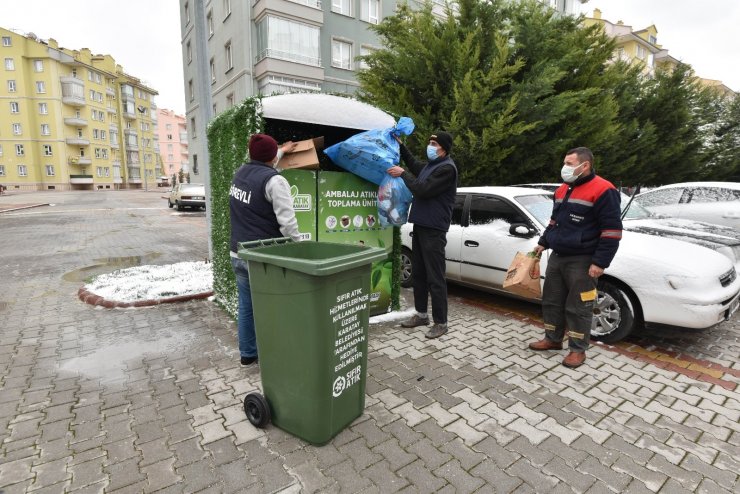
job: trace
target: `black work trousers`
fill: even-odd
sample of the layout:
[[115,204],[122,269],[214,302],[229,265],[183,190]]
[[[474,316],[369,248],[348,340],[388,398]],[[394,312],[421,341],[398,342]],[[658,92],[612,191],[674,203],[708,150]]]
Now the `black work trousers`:
[[567,332],[570,351],[584,352],[588,349],[593,316],[593,309],[597,294],[596,287],[596,279],[589,276],[588,271],[591,264],[591,255],[568,256],[564,257],[554,253],[549,256],[542,298],[543,316],[547,339],[553,342],[561,342]]
[[414,225],[412,240],[412,268],[415,309],[420,313],[427,313],[428,299],[431,293],[432,315],[434,323],[447,323],[448,308],[447,295],[447,287],[445,278],[446,266],[445,258],[446,232],[435,229]]

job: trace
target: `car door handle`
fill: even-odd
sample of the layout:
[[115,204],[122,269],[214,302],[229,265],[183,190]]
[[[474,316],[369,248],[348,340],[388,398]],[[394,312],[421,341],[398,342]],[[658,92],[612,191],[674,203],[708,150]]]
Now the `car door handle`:
[[478,247],[480,243],[473,241],[468,240],[464,242],[464,245],[470,247]]

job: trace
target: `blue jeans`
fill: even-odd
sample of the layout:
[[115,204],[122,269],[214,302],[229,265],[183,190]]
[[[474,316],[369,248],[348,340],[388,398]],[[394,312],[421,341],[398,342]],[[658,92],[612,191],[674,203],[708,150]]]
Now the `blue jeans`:
[[241,259],[231,257],[232,267],[236,277],[238,292],[238,320],[237,318],[239,348],[241,357],[253,357],[257,356],[257,350],[255,328],[251,292],[247,262]]

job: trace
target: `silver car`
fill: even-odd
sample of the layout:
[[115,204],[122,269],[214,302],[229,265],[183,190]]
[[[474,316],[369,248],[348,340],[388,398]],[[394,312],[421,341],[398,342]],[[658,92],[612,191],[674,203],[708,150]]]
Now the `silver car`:
[[168,203],[169,208],[176,207],[178,211],[182,211],[185,207],[206,209],[206,202],[205,189],[203,184],[187,183],[182,183],[175,186],[170,192]]

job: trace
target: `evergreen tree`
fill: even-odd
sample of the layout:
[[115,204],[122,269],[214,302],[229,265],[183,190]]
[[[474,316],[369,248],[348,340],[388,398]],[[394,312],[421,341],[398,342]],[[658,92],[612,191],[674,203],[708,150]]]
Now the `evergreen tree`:
[[700,173],[700,178],[704,180],[719,181],[740,181],[740,96],[729,97],[713,92],[710,108],[710,117],[711,121],[706,152],[705,166]]

